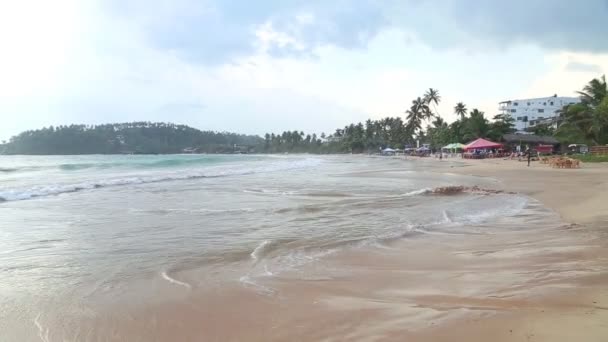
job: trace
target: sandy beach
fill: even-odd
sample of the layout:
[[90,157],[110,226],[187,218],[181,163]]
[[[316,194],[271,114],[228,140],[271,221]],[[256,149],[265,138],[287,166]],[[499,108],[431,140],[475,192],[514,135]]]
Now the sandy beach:
[[[486,319],[459,322],[431,332],[422,339],[436,341],[607,341],[608,334],[608,276],[604,271],[595,275],[582,278],[576,287],[561,290],[551,296],[535,298],[528,302],[519,303],[506,300],[500,304],[505,306],[505,314]],[[463,161],[466,166],[462,168],[453,168],[452,172],[493,178],[500,181],[503,189],[522,193],[537,199],[550,208],[558,212],[564,221],[571,223],[582,229],[591,231],[598,236],[598,244],[602,246],[608,245],[608,164],[586,164],[580,169],[573,170],[557,169],[535,162],[528,168],[525,163],[512,160],[490,160]],[[583,258],[594,259],[604,264],[608,263],[608,253],[604,247],[585,254]]]

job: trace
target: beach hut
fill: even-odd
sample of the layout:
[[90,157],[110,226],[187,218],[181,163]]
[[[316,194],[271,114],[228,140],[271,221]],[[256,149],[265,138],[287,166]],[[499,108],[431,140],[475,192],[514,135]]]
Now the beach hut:
[[539,152],[548,149],[548,148],[544,146],[550,145],[552,150],[547,153],[551,153],[553,150],[557,150],[559,145],[560,145],[558,140],[551,136],[543,136],[532,134],[504,134],[502,139],[506,145],[511,147],[511,150],[524,151],[526,146],[527,146],[533,149],[537,149]]
[[442,149],[447,150],[453,150],[464,149],[465,145],[460,143],[452,143],[447,145],[443,147],[442,148]]
[[503,147],[502,146],[502,144],[490,141],[482,138],[479,138],[475,140],[464,146],[464,151],[479,150],[495,149]]

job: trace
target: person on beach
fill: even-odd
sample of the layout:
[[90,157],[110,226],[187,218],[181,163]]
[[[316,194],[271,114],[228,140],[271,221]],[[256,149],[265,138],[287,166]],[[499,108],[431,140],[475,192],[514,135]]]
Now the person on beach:
[[525,155],[526,153],[527,159],[527,164],[528,168],[530,166],[531,156],[531,151],[529,147],[527,147],[526,150]]

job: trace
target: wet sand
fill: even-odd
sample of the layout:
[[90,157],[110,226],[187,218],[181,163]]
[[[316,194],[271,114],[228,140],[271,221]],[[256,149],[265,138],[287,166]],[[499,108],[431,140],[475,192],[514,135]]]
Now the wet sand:
[[554,169],[547,165],[532,161],[530,168],[524,161],[497,159],[499,160],[482,160],[464,161],[465,167],[460,168],[450,167],[449,163],[445,163],[441,169],[451,168],[451,172],[493,178],[499,180],[506,189],[528,195],[539,200],[545,205],[557,211],[565,221],[573,223],[608,223],[608,163],[591,163],[583,164],[581,169]]
[[[506,310],[503,314],[480,320],[466,320],[453,323],[421,335],[422,340],[443,341],[602,341],[608,340],[608,277],[605,269],[592,275],[579,278],[575,287],[562,289],[548,296],[538,296],[525,303],[511,303],[507,300],[503,304]],[[466,167],[458,168],[444,162],[442,169],[451,168],[452,172],[494,178],[500,180],[504,189],[519,192],[540,200],[543,204],[559,213],[564,221],[576,224],[580,231],[593,235],[598,246],[604,247],[586,250],[580,257],[585,260],[600,265],[608,265],[608,253],[605,247],[608,243],[608,164],[586,164],[575,170],[555,169],[534,161],[529,168],[525,162],[507,160],[464,161]]]

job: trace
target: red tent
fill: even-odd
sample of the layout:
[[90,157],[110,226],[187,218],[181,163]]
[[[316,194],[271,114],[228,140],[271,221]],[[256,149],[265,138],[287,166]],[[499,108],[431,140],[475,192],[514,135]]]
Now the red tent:
[[502,147],[502,144],[493,142],[482,138],[479,138],[475,140],[466,145],[464,148],[465,151],[479,149],[489,149],[498,148]]

